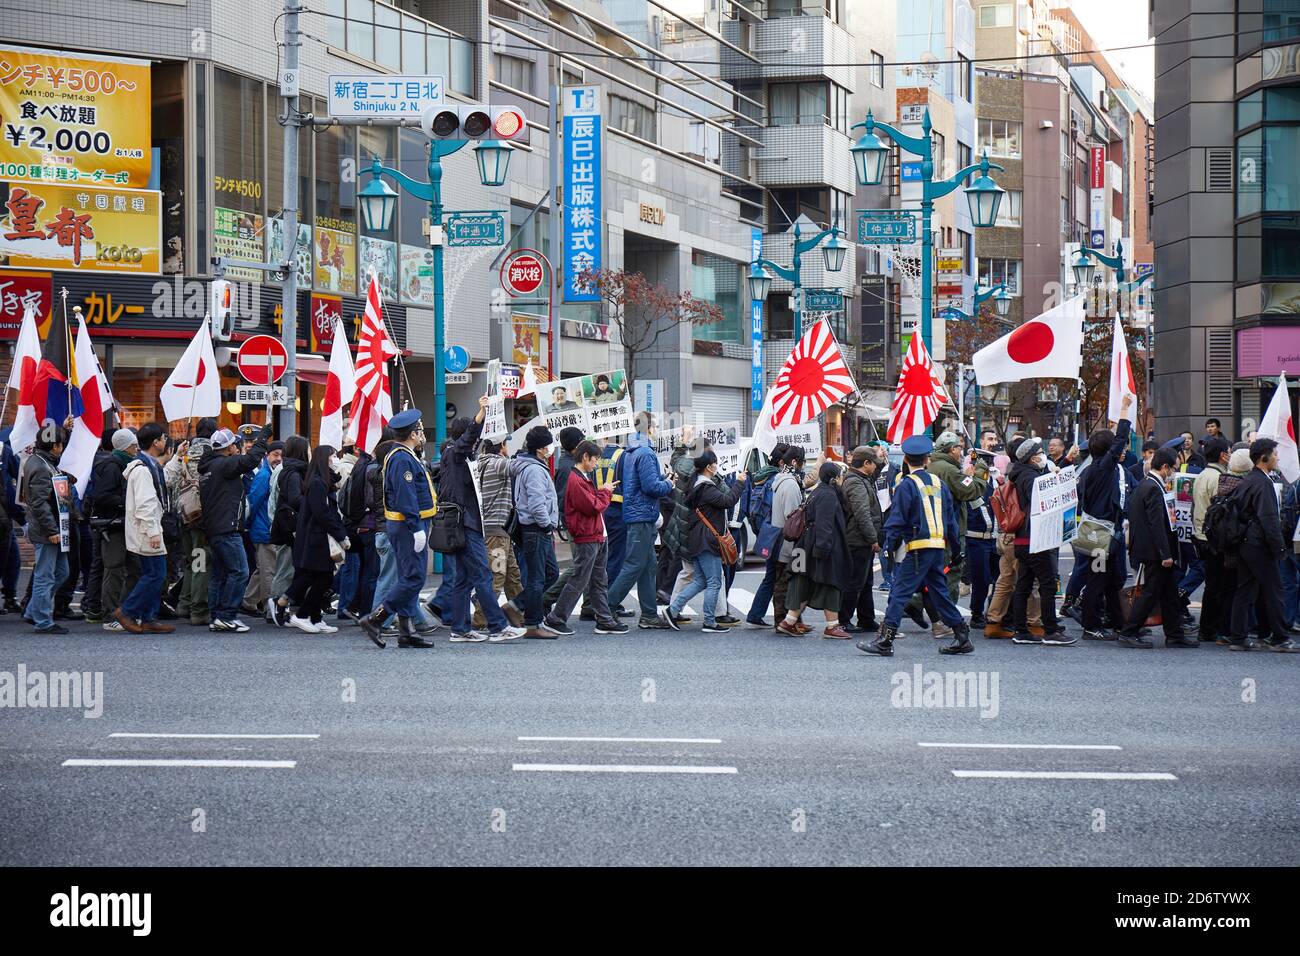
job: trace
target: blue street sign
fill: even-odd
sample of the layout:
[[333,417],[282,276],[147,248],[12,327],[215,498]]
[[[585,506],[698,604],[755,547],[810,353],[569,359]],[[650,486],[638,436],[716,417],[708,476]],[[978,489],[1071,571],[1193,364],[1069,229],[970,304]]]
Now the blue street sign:
[[466,349],[457,345],[444,348],[444,364],[446,372],[455,373],[464,372],[468,367],[470,358]]
[[478,247],[503,245],[505,241],[504,212],[493,210],[480,211],[461,211],[447,213],[445,222],[447,235],[447,243],[449,247]]
[[807,289],[803,291],[805,295],[804,307],[808,312],[825,311],[838,311],[842,306],[842,293],[838,290]]
[[[751,334],[752,356],[751,410],[758,411],[762,409],[765,396],[765,385],[763,347],[763,305],[761,301],[751,300]],[[755,262],[762,256],[762,230],[758,228],[751,228],[751,262]]]
[[916,217],[911,210],[859,210],[858,215],[858,244],[904,244],[916,241]]
[[1089,248],[1100,249],[1105,248],[1105,234],[1103,230],[1091,230]]
[[918,162],[903,162],[901,165],[901,171],[900,175],[903,182],[918,182],[922,180],[922,163]]
[[601,88],[597,86],[568,86],[563,88],[563,196],[564,202],[563,247],[561,266],[564,279],[563,302],[591,302],[600,300],[598,293],[578,281],[577,276],[586,271],[598,272],[602,267],[602,187],[603,177],[602,144]]

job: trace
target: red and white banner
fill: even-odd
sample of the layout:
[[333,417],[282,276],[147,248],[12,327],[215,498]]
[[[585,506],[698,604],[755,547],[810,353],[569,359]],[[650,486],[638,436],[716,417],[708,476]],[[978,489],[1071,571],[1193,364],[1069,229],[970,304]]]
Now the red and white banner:
[[113,399],[105,375],[94,351],[84,317],[78,313],[79,323],[74,353],[76,378],[82,401],[82,414],[75,419],[71,434],[59,462],[60,469],[74,476],[78,492],[83,495],[87,489],[95,455],[103,439],[105,411],[111,407]]
[[220,375],[217,368],[208,317],[204,321],[158,393],[168,422],[197,417],[218,417],[221,411]]
[[857,390],[854,381],[828,321],[822,319],[809,328],[795,346],[772,387],[767,393],[754,430],[753,444],[765,453],[769,453],[778,441],[774,430],[780,426],[801,424],[814,418],[832,404]]
[[[1127,343],[1118,315],[1115,319],[1113,337],[1108,404],[1108,419],[1117,423],[1122,418],[1127,418],[1135,427],[1137,420],[1137,402],[1136,387]],[[1123,414],[1123,400],[1126,394],[1133,397],[1127,414]]]
[[319,435],[319,444],[339,449],[345,444],[343,406],[354,400],[356,389],[355,375],[350,349],[340,322],[328,333],[331,338],[331,350],[322,408],[322,414]]
[[1298,451],[1296,433],[1290,407],[1289,393],[1285,373],[1279,376],[1278,385],[1257,431],[1257,437],[1267,437],[1277,441],[1278,469],[1289,483],[1300,479],[1300,455]]
[[887,440],[892,443],[900,443],[905,439],[921,433],[934,421],[944,404],[950,401],[943,383],[934,367],[920,334],[913,334],[903,362],[887,429]]
[[34,305],[28,305],[25,310],[15,347],[8,387],[18,391],[18,404],[15,421],[10,434],[10,446],[18,455],[24,455],[37,438],[39,427],[35,412],[35,387],[36,371],[41,358],[41,344]]
[[391,387],[386,363],[401,353],[389,337],[383,319],[379,284],[377,274],[371,272],[366,307],[359,339],[355,371],[356,394],[347,435],[349,441],[368,453],[372,453],[380,440],[382,430],[392,416]]

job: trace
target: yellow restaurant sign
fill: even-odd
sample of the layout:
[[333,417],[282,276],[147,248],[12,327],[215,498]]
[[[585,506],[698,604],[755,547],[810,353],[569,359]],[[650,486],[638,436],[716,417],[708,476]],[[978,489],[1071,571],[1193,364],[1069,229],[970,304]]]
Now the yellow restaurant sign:
[[149,61],[110,57],[86,57],[57,51],[0,45],[0,178],[142,187],[148,186],[151,166],[151,77]]
[[31,269],[107,271],[138,274],[156,274],[161,272],[161,203],[159,191],[120,189],[101,186],[0,181],[0,266]]

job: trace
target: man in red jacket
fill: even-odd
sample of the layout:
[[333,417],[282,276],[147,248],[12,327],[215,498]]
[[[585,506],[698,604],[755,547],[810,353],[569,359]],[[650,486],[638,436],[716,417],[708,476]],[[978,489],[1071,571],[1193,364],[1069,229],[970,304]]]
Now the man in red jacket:
[[628,626],[618,622],[611,612],[608,601],[607,546],[603,514],[611,503],[612,486],[596,487],[594,475],[601,458],[601,449],[593,442],[585,439],[573,451],[574,467],[566,484],[564,499],[565,524],[572,539],[572,574],[553,607],[540,626],[540,630],[555,636],[568,636],[575,632],[566,624],[580,596],[584,595],[584,605],[595,613],[597,634],[620,634],[629,632]]

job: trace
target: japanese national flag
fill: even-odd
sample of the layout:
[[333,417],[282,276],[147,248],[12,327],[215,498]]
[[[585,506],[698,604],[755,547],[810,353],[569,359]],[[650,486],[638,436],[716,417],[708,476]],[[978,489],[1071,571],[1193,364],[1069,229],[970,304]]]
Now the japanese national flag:
[[1042,378],[1078,379],[1082,360],[1084,311],[1084,297],[1079,295],[1022,324],[1012,332],[975,353],[972,362],[979,386]]
[[1290,403],[1285,371],[1279,376],[1278,385],[1257,431],[1257,437],[1272,438],[1278,442],[1278,468],[1289,483],[1300,479],[1300,453],[1298,453],[1296,433],[1290,409]]
[[18,391],[18,402],[15,421],[9,438],[10,446],[16,454],[25,455],[28,448],[34,443],[39,431],[39,424],[36,417],[34,400],[36,371],[41,358],[41,343],[37,326],[35,307],[27,305],[16,343],[8,386]]
[[342,408],[354,399],[356,388],[354,370],[350,349],[341,321],[335,325],[323,402],[318,444],[338,449],[345,445]]
[[206,316],[203,323],[159,391],[159,399],[169,422],[197,417],[218,417],[221,412],[220,376],[217,368],[210,330],[210,319]]
[[79,323],[74,353],[73,375],[82,399],[82,413],[75,418],[71,434],[59,462],[59,468],[75,477],[78,493],[85,495],[95,455],[102,441],[105,411],[112,407],[112,396],[105,376],[94,351],[84,317],[77,312]]
[[914,333],[903,362],[887,429],[887,440],[892,443],[900,443],[905,439],[921,433],[934,421],[943,405],[950,402],[946,390],[933,364],[920,334]]
[[[1137,419],[1137,400],[1135,384],[1127,343],[1118,314],[1115,318],[1110,373],[1108,419],[1117,423],[1123,418],[1127,418],[1135,427]],[[1123,411],[1123,400],[1126,395],[1131,396],[1132,400],[1126,415]]]

